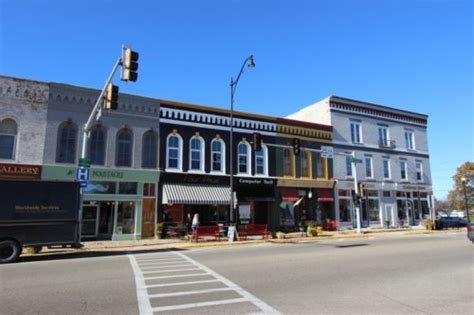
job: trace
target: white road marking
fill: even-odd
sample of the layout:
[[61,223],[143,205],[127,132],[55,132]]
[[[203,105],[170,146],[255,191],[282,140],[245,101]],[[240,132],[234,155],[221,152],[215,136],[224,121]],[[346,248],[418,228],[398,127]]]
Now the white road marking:
[[145,280],[144,280],[139,267],[133,255],[128,255],[135,277],[137,292],[137,298],[139,309],[140,315],[152,315],[153,313],[147,290],[145,287]]
[[[135,275],[137,291],[137,296],[140,315],[149,315],[158,312],[163,312],[175,310],[214,306],[219,305],[243,303],[251,303],[261,310],[263,314],[280,314],[279,312],[253,295],[207,267],[178,252],[173,252],[173,254],[165,254],[159,255],[155,254],[151,257],[148,255],[129,255],[130,261]],[[169,297],[174,297],[203,294],[217,292],[225,292],[234,291],[242,297],[240,298],[224,298],[219,300],[154,307],[151,306],[150,298],[158,300]],[[220,283],[226,286],[215,288],[210,287],[193,290],[164,293],[149,294],[148,289],[154,288],[173,287],[177,288],[189,285],[202,285],[209,283]],[[162,279],[185,278],[194,276],[205,276],[212,277],[212,279],[166,283],[146,284],[146,280],[158,280]],[[161,276],[158,274],[163,273],[187,271],[194,271],[200,270],[199,272],[184,274],[165,275]],[[176,263],[170,263],[171,260]],[[238,313],[238,307],[235,312]]]
[[206,302],[195,303],[185,304],[176,305],[160,307],[153,308],[154,313],[155,312],[162,312],[166,311],[184,309],[200,307],[211,306],[227,304],[236,303],[247,302],[247,298],[237,298],[235,299],[231,299],[214,301]]

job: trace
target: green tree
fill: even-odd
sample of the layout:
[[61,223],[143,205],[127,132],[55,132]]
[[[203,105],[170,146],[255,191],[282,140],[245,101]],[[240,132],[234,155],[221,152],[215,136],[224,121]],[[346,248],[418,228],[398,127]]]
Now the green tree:
[[[462,210],[466,209],[465,203],[464,192],[463,184],[461,179],[465,176],[474,174],[474,162],[465,162],[457,168],[456,173],[452,176],[453,182],[454,180],[453,188],[448,194],[448,200],[450,207],[455,209]],[[472,187],[474,183],[469,183],[471,184],[466,186],[468,198],[471,194],[473,189]]]

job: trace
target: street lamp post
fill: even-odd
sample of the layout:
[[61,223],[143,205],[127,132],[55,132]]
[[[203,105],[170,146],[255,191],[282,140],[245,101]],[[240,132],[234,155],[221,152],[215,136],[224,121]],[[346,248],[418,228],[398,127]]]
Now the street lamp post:
[[251,55],[245,59],[237,76],[235,82],[232,77],[230,83],[231,95],[231,99],[230,103],[231,107],[230,112],[230,221],[233,223],[237,221],[235,215],[234,210],[233,173],[233,117],[234,97],[238,82],[241,76],[246,65],[250,68],[256,67],[253,59],[253,55]]

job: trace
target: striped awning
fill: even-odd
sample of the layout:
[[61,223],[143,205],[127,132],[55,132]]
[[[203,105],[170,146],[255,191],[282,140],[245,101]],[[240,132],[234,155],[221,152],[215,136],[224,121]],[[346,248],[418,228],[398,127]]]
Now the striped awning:
[[204,205],[230,205],[230,186],[214,185],[186,184],[184,183],[165,183],[163,186],[163,191],[162,200],[163,204],[181,204]]

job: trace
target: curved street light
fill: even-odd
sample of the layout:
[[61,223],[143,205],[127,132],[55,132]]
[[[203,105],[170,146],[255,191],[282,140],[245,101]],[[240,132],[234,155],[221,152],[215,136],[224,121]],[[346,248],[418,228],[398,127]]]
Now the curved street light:
[[254,68],[255,66],[253,55],[250,55],[245,59],[235,80],[234,80],[232,76],[230,83],[231,95],[231,99],[230,103],[231,107],[230,112],[230,221],[233,223],[237,223],[236,216],[234,212],[235,210],[234,204],[233,169],[233,119],[234,97],[237,85],[246,65],[250,68]]

